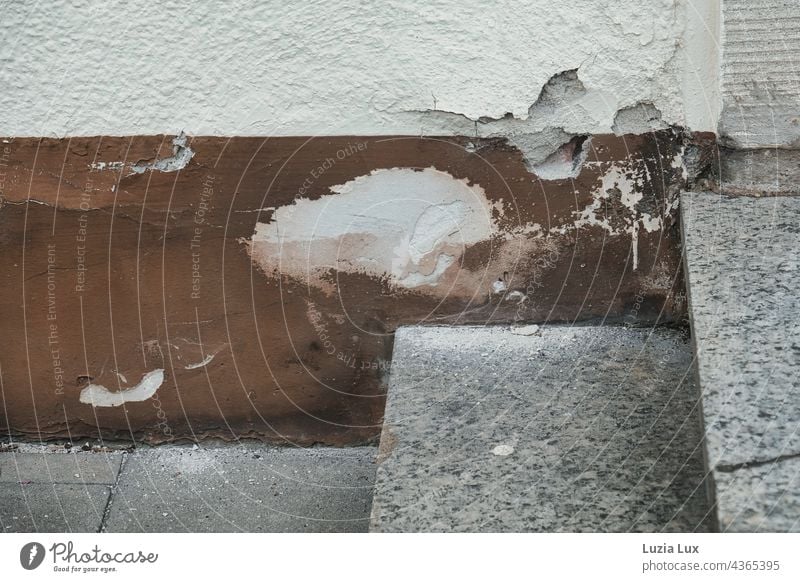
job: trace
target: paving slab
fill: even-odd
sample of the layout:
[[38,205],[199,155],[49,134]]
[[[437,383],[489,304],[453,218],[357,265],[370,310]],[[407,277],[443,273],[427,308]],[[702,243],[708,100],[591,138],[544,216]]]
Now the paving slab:
[[28,482],[49,484],[53,483],[98,484],[112,485],[118,475],[122,458],[122,453],[85,452],[63,453],[42,452],[38,453],[23,453],[11,451],[0,453],[0,483],[11,483]]
[[282,448],[243,444],[200,448],[165,446],[148,449],[138,449],[127,457],[110,508],[104,531],[115,532],[358,532],[367,530],[374,478],[376,447],[361,447],[344,449],[324,448]]
[[545,326],[538,329],[413,327],[397,330],[370,529],[377,532],[412,531],[708,531],[712,526],[704,479],[698,394],[691,375],[692,354],[687,339],[677,330],[598,327]]
[[106,485],[24,483],[26,484],[5,482],[0,485],[0,532],[45,532],[49,533],[70,532],[97,532],[101,526],[103,515],[109,499],[111,488]]
[[[708,192],[683,193],[681,201],[687,284],[699,382],[702,392],[709,468],[714,471],[720,524],[735,523],[740,532],[754,521],[729,518],[737,513],[744,494],[736,489],[739,483],[750,483],[750,477],[735,474],[747,466],[778,463],[800,453],[800,309],[800,199],[792,197],[731,198]],[[758,528],[768,531],[782,531],[793,519],[783,513],[798,510],[800,490],[788,487],[787,473],[777,469],[766,473],[749,468],[746,474],[761,476],[758,486],[749,487],[753,507],[785,506],[770,512],[759,511],[767,519]]]

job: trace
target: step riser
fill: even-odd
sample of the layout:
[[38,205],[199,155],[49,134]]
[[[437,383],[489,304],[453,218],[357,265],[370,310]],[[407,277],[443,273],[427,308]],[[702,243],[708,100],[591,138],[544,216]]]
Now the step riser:
[[798,370],[800,366],[800,317],[796,308],[800,302],[800,263],[796,257],[800,242],[800,198],[790,197],[756,198],[730,198],[709,192],[685,193],[681,202],[687,278],[693,333],[703,405],[709,467],[713,474],[721,529],[725,531],[783,531],[800,529],[799,462],[795,457],[800,451],[800,411]]

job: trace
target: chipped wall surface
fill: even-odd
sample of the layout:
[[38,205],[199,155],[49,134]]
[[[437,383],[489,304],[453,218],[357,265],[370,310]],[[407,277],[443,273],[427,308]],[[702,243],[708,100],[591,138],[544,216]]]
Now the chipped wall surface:
[[[564,3],[536,0],[527,3],[450,1],[435,4],[394,0],[369,6],[353,1],[330,3],[318,0],[290,6],[283,2],[142,2],[70,2],[59,0],[45,3],[4,2],[0,62],[0,135],[37,136],[148,135],[184,131],[193,135],[476,135],[535,133],[547,128],[573,134],[611,132],[617,110],[648,103],[661,112],[662,121],[700,131],[716,129],[716,0],[578,0]],[[549,79],[566,71],[577,71],[579,90],[556,92],[532,107]],[[509,119],[499,126],[488,122],[511,114],[516,124],[509,133]]]
[[542,179],[530,171],[525,154],[508,139],[461,137],[224,138],[176,136],[51,139],[5,138],[1,147],[4,180],[0,213],[0,303],[5,337],[19,338],[0,351],[4,403],[0,430],[43,437],[64,435],[144,438],[156,442],[213,435],[225,438],[256,437],[278,442],[348,444],[373,439],[379,432],[394,329],[403,324],[623,321],[631,324],[676,323],[684,317],[676,198],[712,159],[713,137],[665,129],[643,135],[596,135],[546,155],[552,165],[564,158],[575,178]]

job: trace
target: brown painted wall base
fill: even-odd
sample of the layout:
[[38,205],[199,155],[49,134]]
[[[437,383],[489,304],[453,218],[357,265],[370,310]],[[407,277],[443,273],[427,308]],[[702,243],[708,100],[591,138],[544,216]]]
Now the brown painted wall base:
[[[713,139],[668,130],[641,136],[592,136],[589,155],[576,179],[541,181],[526,169],[522,153],[503,140],[401,137],[277,138],[193,138],[187,143],[194,154],[182,170],[171,172],[185,154],[167,136],[63,139],[6,139],[0,146],[0,274],[2,412],[0,431],[39,437],[123,437],[159,442],[179,437],[256,437],[278,442],[348,444],[367,441],[379,434],[383,405],[383,377],[390,367],[392,332],[400,324],[533,322],[620,319],[644,324],[675,322],[684,316],[676,199],[688,182],[681,156],[713,147]],[[447,276],[459,284],[408,288],[368,270],[333,264],[323,283],[296,270],[275,272],[256,260],[251,242],[257,222],[270,223],[278,209],[301,199],[336,198],[331,189],[382,168],[436,169],[469,186],[480,185],[491,208],[497,236],[466,246]],[[164,369],[164,381],[150,397],[116,406],[94,406],[79,400],[87,386],[104,386],[111,401],[157,369]],[[632,194],[616,181],[635,185]]]

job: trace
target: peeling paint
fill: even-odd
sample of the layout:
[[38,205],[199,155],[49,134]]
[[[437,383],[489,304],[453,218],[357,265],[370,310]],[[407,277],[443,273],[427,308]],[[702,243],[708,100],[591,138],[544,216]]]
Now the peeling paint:
[[436,169],[393,168],[377,170],[329,189],[338,196],[323,197],[317,200],[299,199],[293,205],[278,208],[270,223],[258,223],[249,246],[252,257],[265,272],[287,274],[320,287],[332,290],[332,284],[325,278],[329,271],[362,273],[387,278],[392,285],[403,288],[437,287],[450,269],[457,269],[459,260],[467,246],[489,239],[500,231],[492,218],[494,205],[490,203],[480,185],[468,183]]
[[503,298],[507,301],[512,301],[517,300],[519,305],[523,304],[528,298],[528,296],[520,291],[513,291],[507,295]]
[[508,288],[506,284],[502,279],[498,279],[492,283],[492,289],[493,293],[497,294],[501,294],[505,292]]
[[669,126],[662,120],[662,112],[651,103],[647,102],[641,102],[636,105],[619,109],[615,115],[612,130],[616,135],[635,134],[665,129]]
[[173,155],[169,157],[159,159],[152,163],[138,163],[131,166],[131,172],[141,174],[147,171],[173,172],[181,170],[185,168],[194,155],[194,151],[188,146],[188,140],[185,134],[182,132],[173,139]]
[[200,362],[184,366],[184,369],[189,370],[201,368],[207,365],[213,360],[217,353],[212,353],[214,354],[209,354]]
[[90,384],[81,391],[79,399],[81,403],[90,404],[95,407],[117,407],[129,402],[140,402],[151,398],[162,384],[164,380],[164,369],[156,369],[144,375],[141,381],[136,386],[116,392],[109,391],[104,385]]
[[[549,232],[553,234],[562,234],[584,227],[600,227],[610,235],[629,235],[631,239],[631,246],[634,271],[638,268],[638,242],[640,231],[654,233],[664,228],[664,216],[669,215],[677,209],[677,198],[669,202],[660,215],[655,216],[638,208],[649,179],[646,166],[638,166],[633,162],[620,162],[610,166],[602,176],[600,185],[592,191],[592,202],[582,210],[576,213],[576,220],[572,224],[551,228]],[[679,153],[666,165],[673,169],[680,169],[685,179],[686,169],[682,161],[682,154]]]
[[104,170],[119,171],[125,168],[125,163],[120,161],[109,162],[99,161],[95,161],[97,162],[92,162],[89,166],[91,170],[96,171],[106,171]]
[[[90,171],[97,172],[125,172],[127,167],[128,175],[142,174],[148,171],[173,172],[185,169],[196,153],[188,145],[188,137],[182,132],[172,140],[173,148],[173,155],[150,162],[108,161],[94,161],[88,164]],[[111,184],[112,192],[116,189],[116,184]]]

